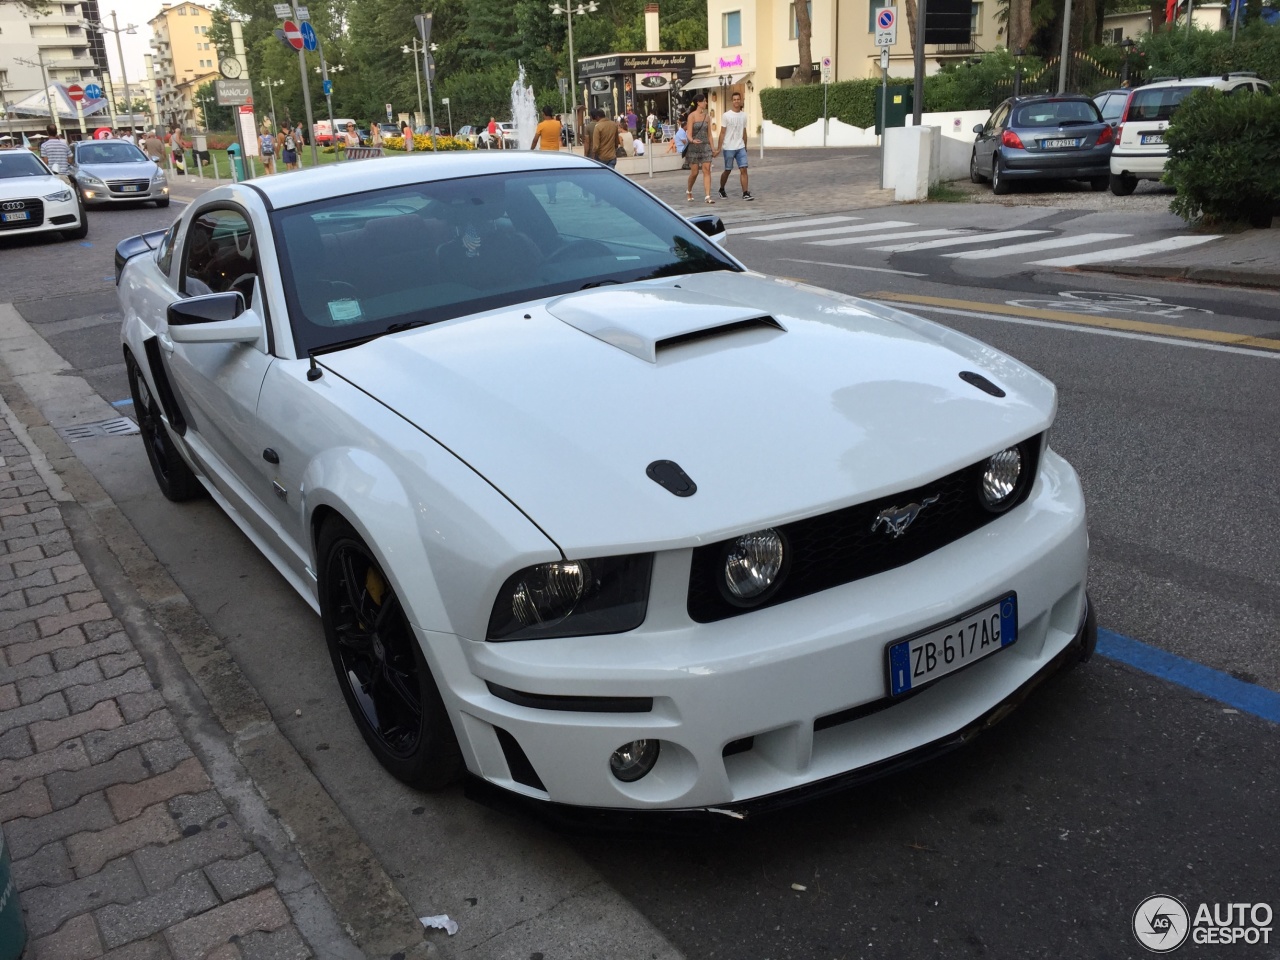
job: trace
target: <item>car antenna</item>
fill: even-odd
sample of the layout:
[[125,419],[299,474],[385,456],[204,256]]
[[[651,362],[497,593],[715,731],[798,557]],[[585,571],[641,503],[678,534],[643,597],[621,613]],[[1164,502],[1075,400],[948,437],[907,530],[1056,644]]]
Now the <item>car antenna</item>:
[[309,353],[310,367],[307,372],[306,376],[308,380],[313,382],[319,379],[323,376],[323,371],[317,364],[314,353]]

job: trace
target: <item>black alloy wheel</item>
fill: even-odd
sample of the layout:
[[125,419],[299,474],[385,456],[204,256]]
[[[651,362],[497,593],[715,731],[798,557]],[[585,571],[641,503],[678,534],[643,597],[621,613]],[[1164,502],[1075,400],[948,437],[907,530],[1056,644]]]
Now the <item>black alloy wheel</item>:
[[160,490],[167,499],[176,502],[189,500],[204,494],[204,487],[178,451],[167,431],[158,405],[136,360],[129,354],[126,359],[127,373],[135,414],[150,465]]
[[397,779],[418,789],[437,789],[456,781],[464,766],[448,714],[401,602],[370,549],[347,522],[333,517],[321,529],[318,554],[321,559],[320,602],[326,640],[339,685],[359,731],[380,763]]

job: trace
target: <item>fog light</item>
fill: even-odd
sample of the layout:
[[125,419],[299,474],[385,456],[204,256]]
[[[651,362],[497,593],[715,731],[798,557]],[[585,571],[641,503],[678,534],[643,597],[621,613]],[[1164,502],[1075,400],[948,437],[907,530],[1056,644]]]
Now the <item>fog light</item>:
[[610,768],[615,777],[624,782],[634,782],[646,776],[656,764],[660,750],[660,740],[641,739],[625,744],[613,752],[610,761]]
[[988,459],[982,478],[981,492],[984,503],[988,509],[998,511],[1004,509],[1011,500],[1013,493],[1017,490],[1022,471],[1022,458],[1018,447],[1011,447],[997,453]]
[[770,528],[739,537],[730,545],[725,557],[724,582],[733,601],[751,603],[759,601],[775,585],[782,570],[785,555],[783,539],[776,529]]

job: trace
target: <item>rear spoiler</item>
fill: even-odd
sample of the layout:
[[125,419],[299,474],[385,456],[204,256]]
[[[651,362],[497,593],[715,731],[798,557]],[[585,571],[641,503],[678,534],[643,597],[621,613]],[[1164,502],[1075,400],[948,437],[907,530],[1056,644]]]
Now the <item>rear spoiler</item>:
[[124,265],[130,259],[140,254],[157,249],[166,231],[163,229],[123,239],[115,248],[115,281],[118,285]]

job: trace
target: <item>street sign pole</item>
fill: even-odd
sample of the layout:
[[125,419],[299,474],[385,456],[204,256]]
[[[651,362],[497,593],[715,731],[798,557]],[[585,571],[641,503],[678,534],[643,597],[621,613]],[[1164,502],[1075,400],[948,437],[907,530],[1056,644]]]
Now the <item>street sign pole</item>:
[[331,92],[331,85],[328,78],[327,67],[322,45],[319,41],[317,35],[317,49],[319,54],[322,83],[322,87],[326,100],[331,142],[337,160],[337,132],[334,126]]
[[[314,128],[313,112],[310,94],[309,82],[306,70],[306,60],[304,50],[298,49],[301,82],[307,125],[307,133],[310,143],[310,151],[314,166],[318,165],[319,161]],[[295,17],[297,14],[297,0],[292,0],[292,5]]]
[[[232,117],[245,180],[253,179],[253,166],[250,161],[243,138],[241,116],[238,110],[233,112]],[[248,63],[243,40],[243,26],[241,21],[233,19],[230,24],[233,42],[233,52],[242,64]],[[234,163],[231,163],[231,174],[234,182],[235,176]],[[169,154],[172,156],[172,133]],[[179,125],[179,130],[175,132],[180,140],[181,134]]]
[[437,148],[435,133],[434,108],[434,100],[432,90],[432,82],[434,78],[434,60],[430,54],[430,39],[433,21],[433,12],[415,15],[414,20],[422,41],[423,67],[423,72],[426,76],[429,117],[429,132],[433,154]]
[[889,59],[889,48],[885,45],[881,50],[882,85],[880,93],[881,101],[880,105],[881,127],[880,150],[880,188],[884,187],[885,150],[884,149],[885,139],[887,104],[887,78]]
[[927,10],[927,0],[918,0],[916,40],[914,52],[913,120],[913,125],[920,127],[923,101],[923,88],[925,65],[925,58],[924,53]]

